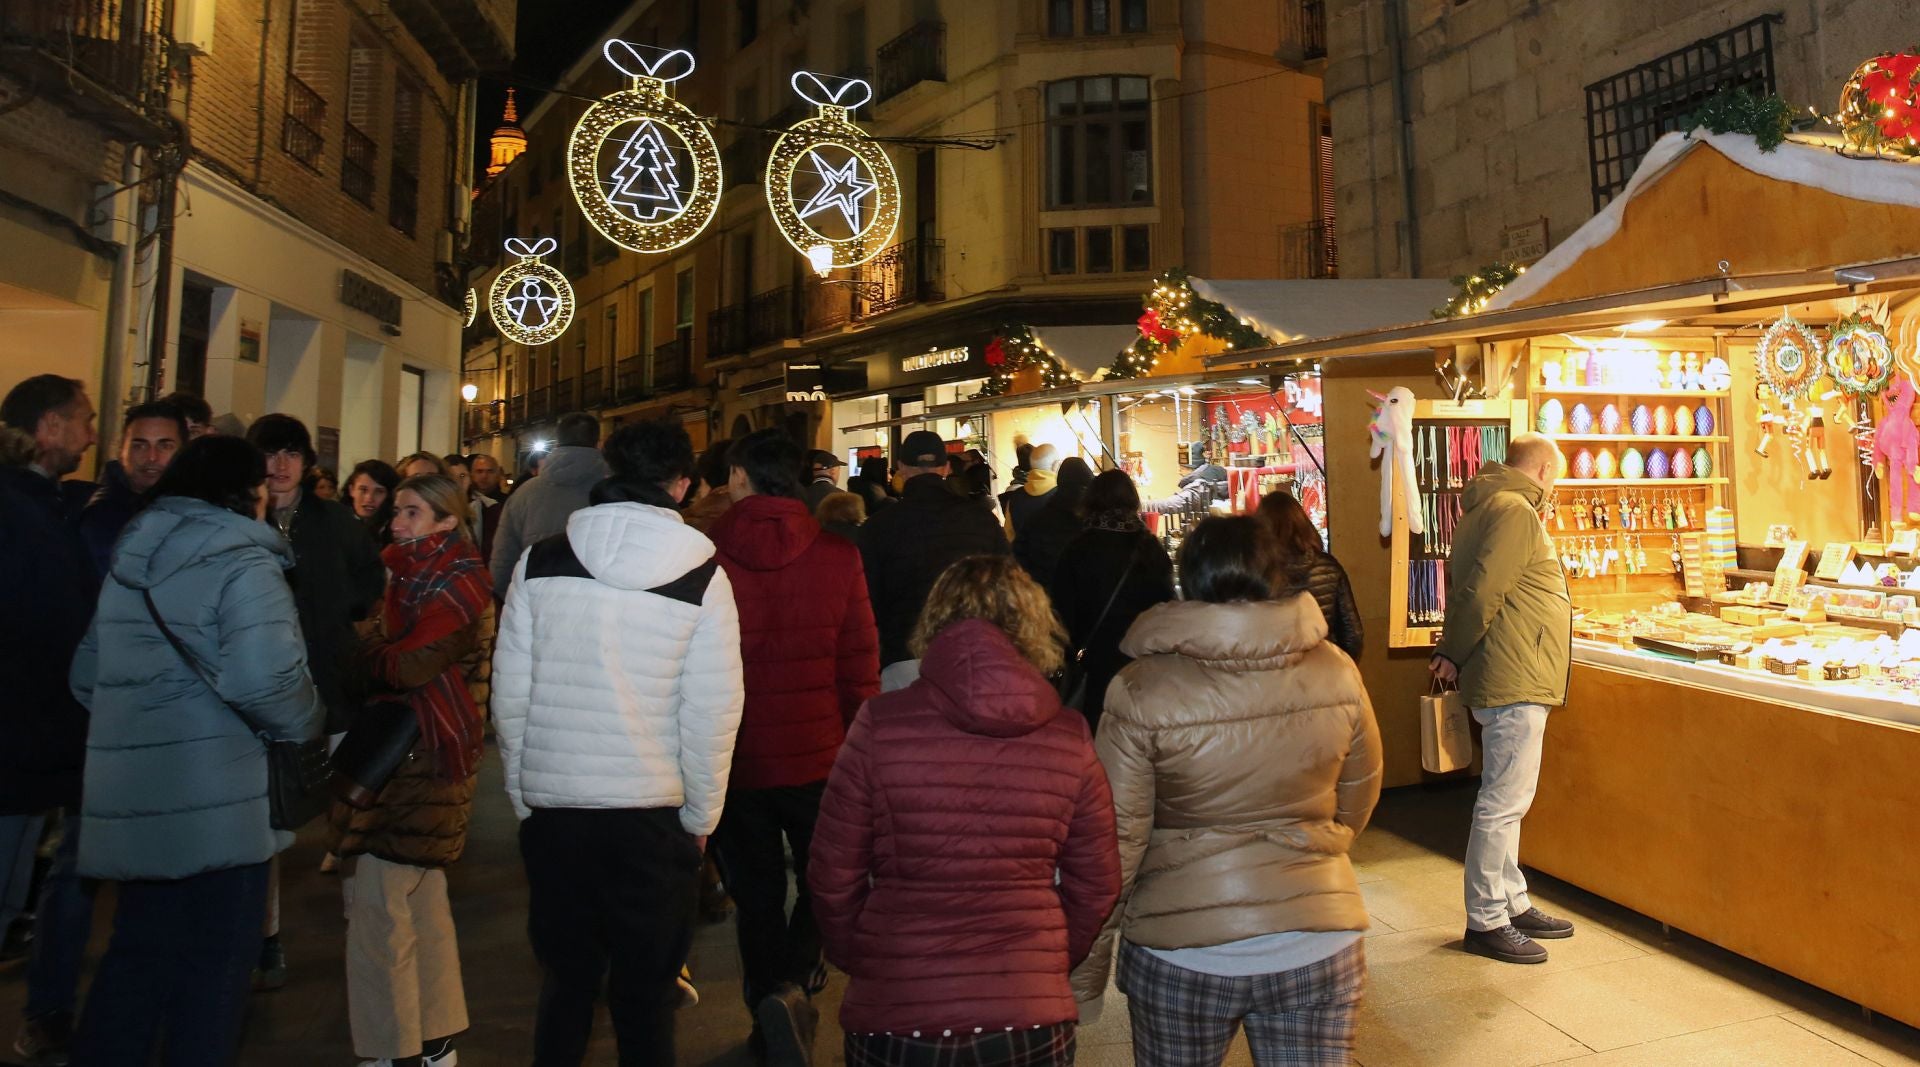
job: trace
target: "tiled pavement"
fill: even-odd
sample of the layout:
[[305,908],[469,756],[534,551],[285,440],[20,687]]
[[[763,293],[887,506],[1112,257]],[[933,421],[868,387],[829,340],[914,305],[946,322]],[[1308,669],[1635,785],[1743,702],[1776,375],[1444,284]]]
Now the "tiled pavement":
[[[1580,922],[1578,937],[1550,944],[1551,963],[1533,968],[1505,965],[1461,953],[1460,856],[1470,790],[1451,788],[1391,792],[1354,855],[1375,925],[1366,942],[1371,977],[1358,1031],[1358,1060],[1365,1065],[1504,1067],[1573,1061],[1593,1067],[1920,1065],[1920,1032],[1883,1020],[1868,1021],[1851,1005],[1684,935],[1663,936],[1659,924],[1544,877],[1534,887],[1541,903]],[[468,855],[450,874],[473,1028],[459,1044],[462,1067],[527,1063],[537,975],[524,934],[525,896],[510,811],[500,790],[495,760],[486,773]],[[338,881],[317,873],[318,849],[305,841],[287,856],[283,926],[293,977],[285,991],[255,998],[242,1064],[279,1067],[351,1066],[343,987]],[[738,971],[730,923],[700,929],[692,965],[705,999],[681,1017],[682,1064],[746,1067],[747,1014],[736,993]],[[1123,996],[1113,990],[1099,1022],[1082,1030],[1079,1062],[1088,1067],[1131,1066]],[[818,1063],[839,1065],[838,977],[823,999]],[[0,1033],[8,1046],[23,994],[18,964],[0,971]],[[596,1038],[594,1064],[615,1063],[612,1036],[603,1016]],[[1236,1042],[1229,1064],[1252,1063],[1243,1040]]]

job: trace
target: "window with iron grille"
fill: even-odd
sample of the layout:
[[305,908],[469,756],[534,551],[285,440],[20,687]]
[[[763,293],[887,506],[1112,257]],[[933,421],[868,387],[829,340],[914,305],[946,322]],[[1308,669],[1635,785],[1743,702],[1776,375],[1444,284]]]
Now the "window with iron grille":
[[1102,76],[1049,83],[1046,88],[1047,120],[1047,206],[1054,208],[1152,204],[1152,156],[1147,78]]
[[283,121],[283,150],[307,167],[316,171],[320,169],[324,148],[324,128],[326,104],[323,98],[297,76],[289,74],[287,80],[286,112]]
[[381,88],[381,49],[378,41],[357,31],[352,38],[349,51],[346,102],[347,112],[343,143],[344,150],[341,186],[350,196],[368,206],[372,206],[376,183],[377,145],[374,139]]
[[388,214],[390,225],[408,236],[414,235],[417,221],[419,156],[422,137],[422,89],[417,81],[404,73],[395,81],[392,160],[389,175],[389,195]]
[[1624,188],[1642,158],[1659,137],[1674,130],[1709,97],[1728,88],[1744,88],[1763,96],[1776,90],[1772,28],[1783,19],[1770,13],[1587,86],[1586,93],[1593,204],[1597,212]]

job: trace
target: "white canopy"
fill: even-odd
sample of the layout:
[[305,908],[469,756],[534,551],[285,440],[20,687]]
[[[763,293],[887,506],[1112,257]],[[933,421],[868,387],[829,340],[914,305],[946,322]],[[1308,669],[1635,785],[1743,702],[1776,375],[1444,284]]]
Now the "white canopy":
[[1091,380],[1111,365],[1121,351],[1131,345],[1138,336],[1137,326],[1133,324],[1120,325],[1066,326],[1032,327],[1031,332],[1041,344],[1082,380]]
[[1445,303],[1455,290],[1448,281],[1423,279],[1212,280],[1195,277],[1188,280],[1198,295],[1222,304],[1275,343],[1341,335],[1432,319],[1432,309]]

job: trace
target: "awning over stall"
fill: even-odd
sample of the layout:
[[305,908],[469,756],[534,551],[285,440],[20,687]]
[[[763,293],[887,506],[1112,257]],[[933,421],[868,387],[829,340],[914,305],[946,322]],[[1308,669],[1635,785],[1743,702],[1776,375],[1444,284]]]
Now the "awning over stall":
[[1131,345],[1138,335],[1138,326],[1129,323],[1114,325],[1070,326],[1035,326],[1030,329],[1036,340],[1080,379],[1091,380],[1112,365],[1119,353]]
[[1197,295],[1221,304],[1275,342],[1332,336],[1431,318],[1431,309],[1444,303],[1455,289],[1448,281],[1419,279],[1213,280],[1195,277],[1188,280]]

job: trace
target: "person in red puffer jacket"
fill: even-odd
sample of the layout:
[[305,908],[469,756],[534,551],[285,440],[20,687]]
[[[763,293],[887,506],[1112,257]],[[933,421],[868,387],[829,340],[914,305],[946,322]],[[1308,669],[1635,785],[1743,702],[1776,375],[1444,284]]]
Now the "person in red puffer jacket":
[[[879,645],[859,550],[848,541],[823,531],[801,498],[802,451],[782,430],[764,430],[741,439],[731,450],[729,491],[736,501],[709,530],[739,610],[745,698],[725,807],[711,843],[727,889],[735,901],[746,1000],[756,1019],[750,1045],[773,1064],[808,1063],[817,1013],[808,998],[825,986],[825,969],[810,900],[809,853],[822,791],[854,714],[878,689]],[[797,894],[789,916],[785,852],[792,852]]]
[[827,956],[851,977],[841,1009],[847,1067],[983,1063],[1019,1067],[1072,1064],[1078,1012],[1067,976],[1089,952],[1120,891],[1120,873],[1112,798],[1083,716],[1063,709],[1046,675],[1061,665],[1063,633],[1042,589],[1010,558],[977,556],[956,561],[935,584],[912,640],[921,658],[919,679],[907,688],[876,697],[857,715],[826,788],[813,845],[809,879]]

